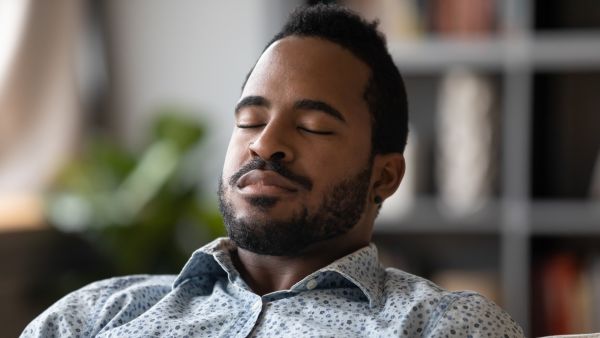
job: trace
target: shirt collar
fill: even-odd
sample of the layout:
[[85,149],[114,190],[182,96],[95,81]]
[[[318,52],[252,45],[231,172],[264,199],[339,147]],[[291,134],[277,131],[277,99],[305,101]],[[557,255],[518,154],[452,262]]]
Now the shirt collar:
[[181,271],[173,283],[173,288],[175,288],[187,280],[202,275],[217,276],[226,274],[231,282],[238,274],[231,260],[230,250],[235,249],[235,245],[227,238],[217,238],[194,252]]
[[385,270],[379,262],[376,245],[372,243],[370,245],[362,248],[354,252],[335,261],[329,265],[317,271],[317,273],[324,273],[329,271],[334,272],[358,287],[365,295],[368,299],[371,307],[380,305],[385,279]]
[[[385,277],[385,271],[379,262],[376,247],[373,243],[337,260],[306,277],[295,285],[292,290],[298,289],[298,286],[304,286],[309,281],[314,279],[325,282],[333,276],[338,276],[359,288],[367,298],[371,307],[379,305],[382,297]],[[174,288],[191,278],[200,275],[227,275],[230,282],[235,282],[239,275],[231,260],[231,251],[236,249],[235,245],[229,238],[219,238],[195,251],[173,283]]]

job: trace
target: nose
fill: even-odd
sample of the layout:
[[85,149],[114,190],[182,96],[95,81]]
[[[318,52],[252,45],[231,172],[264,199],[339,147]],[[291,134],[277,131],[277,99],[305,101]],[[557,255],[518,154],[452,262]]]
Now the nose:
[[260,134],[249,145],[249,150],[253,156],[257,156],[265,160],[275,161],[290,162],[293,160],[294,156],[290,142],[290,137],[289,132],[286,138],[286,132],[282,127],[275,124],[269,124],[264,127]]

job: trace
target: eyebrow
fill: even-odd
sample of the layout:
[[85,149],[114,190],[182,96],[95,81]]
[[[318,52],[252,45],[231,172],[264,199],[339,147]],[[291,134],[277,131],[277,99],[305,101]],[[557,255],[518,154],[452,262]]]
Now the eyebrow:
[[237,115],[242,108],[253,106],[270,108],[270,103],[265,97],[261,96],[247,96],[243,98],[237,103],[237,104],[235,108],[235,114]]
[[[303,99],[295,102],[294,109],[303,110],[310,110],[319,111],[331,116],[340,121],[346,123],[346,121],[342,114],[336,109],[330,105],[322,101],[309,99]],[[252,106],[269,108],[271,105],[269,101],[265,97],[261,96],[246,96],[240,100],[237,104],[235,108],[235,114],[238,114],[241,109]]]
[[294,107],[295,109],[304,110],[313,110],[322,112],[331,116],[342,122],[346,123],[346,121],[341,113],[336,109],[330,105],[322,101],[317,100],[303,99],[295,102]]

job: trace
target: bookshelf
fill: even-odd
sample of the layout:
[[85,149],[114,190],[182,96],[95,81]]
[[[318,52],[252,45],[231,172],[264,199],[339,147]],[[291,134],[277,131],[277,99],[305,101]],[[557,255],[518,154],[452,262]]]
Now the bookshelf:
[[441,72],[455,66],[462,66],[486,70],[503,71],[508,67],[526,67],[532,70],[570,70],[594,68],[600,67],[600,41],[597,33],[583,32],[566,32],[562,33],[541,33],[526,37],[477,39],[473,40],[442,38],[429,38],[425,40],[401,41],[390,41],[388,45],[390,52],[405,74],[424,74]]
[[[490,0],[494,11],[489,32],[466,37],[432,31],[430,23],[416,35],[405,38],[388,37],[389,51],[405,77],[413,122],[412,129],[419,134],[419,152],[425,152],[426,161],[419,158],[420,188],[415,189],[414,199],[406,211],[394,218],[387,217],[377,220],[374,238],[389,263],[430,278],[435,275],[436,269],[459,269],[456,257],[462,259],[465,275],[472,271],[486,271],[498,281],[499,302],[524,328],[528,336],[578,332],[551,332],[540,325],[537,273],[546,256],[574,251],[581,260],[597,254],[600,243],[600,203],[583,194],[577,196],[556,192],[543,195],[539,190],[540,152],[550,151],[539,147],[549,143],[573,151],[595,151],[594,157],[600,156],[600,138],[589,135],[579,138],[587,147],[569,148],[559,142],[571,142],[568,135],[557,141],[539,131],[546,109],[552,110],[555,96],[560,96],[565,84],[552,92],[542,92],[539,87],[547,84],[548,74],[561,84],[562,75],[600,73],[600,16],[600,4],[593,1],[572,2],[561,0],[544,1]],[[499,134],[496,165],[498,171],[491,196],[485,204],[475,212],[462,215],[449,215],[440,206],[435,177],[430,168],[435,161],[435,121],[440,81],[448,71],[457,67],[473,70],[489,78],[497,90],[499,115],[496,121]],[[419,9],[422,21],[432,20],[427,13],[438,0],[423,1],[402,1]],[[595,121],[593,109],[600,110],[600,96],[596,99],[584,96],[589,121]],[[591,82],[600,87],[600,76],[592,77]],[[348,1],[349,6],[360,5],[368,2]],[[585,17],[584,24],[578,25],[577,15]],[[570,98],[565,99],[568,104],[578,98],[573,93]],[[575,175],[583,170],[572,170],[564,175]],[[565,110],[554,114],[579,114]],[[586,239],[585,245],[578,245],[582,237]],[[475,264],[470,256],[479,256]],[[553,132],[562,132],[560,126]]]

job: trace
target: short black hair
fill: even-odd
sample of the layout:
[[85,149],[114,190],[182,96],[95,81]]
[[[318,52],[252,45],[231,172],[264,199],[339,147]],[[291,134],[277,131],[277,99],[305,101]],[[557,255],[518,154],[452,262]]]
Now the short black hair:
[[[337,5],[329,5],[319,4],[312,6],[302,6],[292,12],[282,30],[266,45],[265,50],[273,43],[288,36],[315,37],[327,40],[337,44],[349,51],[356,57],[368,65],[372,73],[365,88],[364,97],[370,110],[372,123],[372,154],[403,153],[406,145],[408,130],[408,106],[405,87],[402,77],[387,49],[385,38],[377,29],[378,22],[368,22],[355,13],[348,9]],[[250,76],[252,69],[246,78]]]

